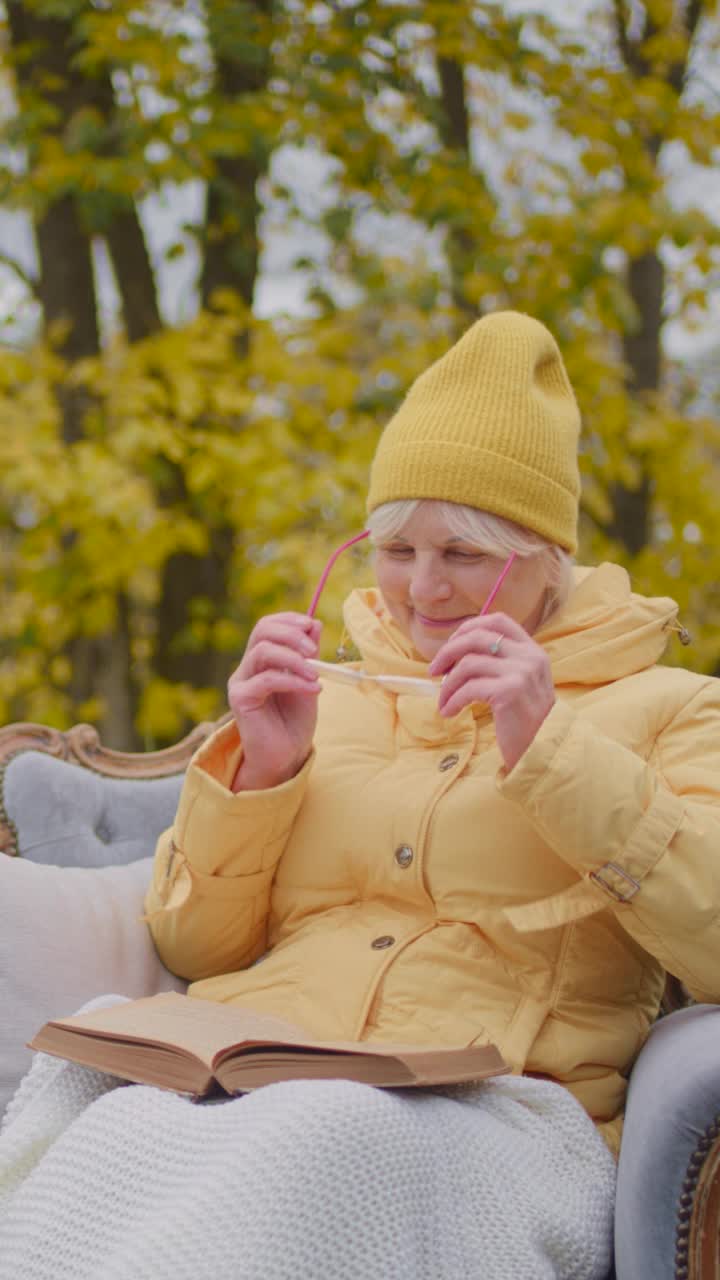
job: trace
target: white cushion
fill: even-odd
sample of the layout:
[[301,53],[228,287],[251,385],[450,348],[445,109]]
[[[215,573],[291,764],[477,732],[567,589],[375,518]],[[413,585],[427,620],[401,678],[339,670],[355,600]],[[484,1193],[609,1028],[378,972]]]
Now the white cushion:
[[168,972],[157,955],[146,924],[141,921],[144,894],[151,878],[151,857],[121,866],[80,868],[45,865],[0,855],[0,1117],[33,1057],[25,1044],[48,1019],[72,1014],[89,999],[112,992],[136,998],[170,990],[185,991],[186,983]]

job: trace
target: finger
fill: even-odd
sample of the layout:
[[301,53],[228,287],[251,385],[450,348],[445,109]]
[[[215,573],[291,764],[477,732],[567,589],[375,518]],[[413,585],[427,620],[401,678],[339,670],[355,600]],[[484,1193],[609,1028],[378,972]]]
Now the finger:
[[240,681],[249,679],[267,669],[287,670],[306,677],[312,673],[312,668],[308,666],[304,645],[300,651],[286,643],[277,643],[270,639],[263,639],[247,651],[237,671],[237,676]]
[[519,642],[527,641],[530,637],[522,624],[505,613],[499,611],[482,615],[477,615],[462,622],[453,635],[459,634],[471,629],[486,630],[495,633],[499,632],[508,637]]
[[490,708],[497,699],[500,692],[500,685],[506,683],[493,676],[478,676],[472,679],[463,681],[455,690],[446,690],[442,686],[438,701],[438,712],[445,717],[450,717],[460,713],[465,707],[480,703],[486,703]]
[[[307,658],[315,658],[319,650],[317,641],[307,633],[297,628],[288,627],[272,619],[263,619],[264,626],[262,632],[257,628],[251,636],[242,659],[229,678],[228,685],[234,681],[247,679],[263,666],[264,660],[269,665],[289,666],[298,670],[297,663]],[[274,662],[270,656],[270,646],[274,646],[279,652]]]
[[317,695],[321,692],[321,685],[315,676],[303,677],[287,671],[267,669],[250,680],[239,682],[228,691],[228,701],[232,711],[236,714],[249,714],[262,708],[269,698],[280,694]]
[[[435,656],[429,665],[430,676],[440,675],[452,669],[465,655],[472,654],[491,658],[496,663],[501,658],[516,657],[524,651],[525,643],[516,641],[496,627],[495,629],[483,628],[476,628],[460,634],[460,629],[449,638]],[[524,633],[526,643],[528,636]]]
[[320,628],[321,624],[317,619],[311,618],[308,614],[295,611],[279,611],[275,613],[264,615],[260,618],[256,624],[256,628],[263,626],[263,623],[277,621],[289,624],[300,628],[309,631],[315,628]]
[[495,696],[510,683],[521,683],[522,676],[516,663],[500,666],[496,659],[475,654],[465,656],[447,672],[442,681],[437,707],[442,707],[464,686],[479,680],[484,680]]
[[477,639],[477,651],[488,652],[491,646],[501,636],[504,642],[522,645],[534,644],[532,638],[522,625],[505,613],[497,612],[486,615],[477,615],[461,623],[441,648],[436,658],[446,651],[448,647],[458,642],[465,642],[469,636]]
[[294,640],[305,639],[315,647],[318,645],[323,625],[319,620],[310,618],[304,614],[285,612],[266,616],[260,619],[252,631],[248,643],[248,648],[252,647],[260,641],[268,638],[284,640],[290,643]]
[[477,703],[486,703],[490,709],[495,709],[500,702],[510,691],[511,682],[507,681],[507,677],[477,675],[469,680],[465,680],[453,688],[447,690],[444,684],[438,697],[438,711],[441,716],[456,716],[465,708]]

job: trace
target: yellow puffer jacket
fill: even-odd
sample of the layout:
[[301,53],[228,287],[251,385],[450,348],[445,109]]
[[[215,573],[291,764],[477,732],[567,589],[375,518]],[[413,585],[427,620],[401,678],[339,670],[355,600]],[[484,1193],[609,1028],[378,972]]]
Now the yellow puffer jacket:
[[[666,969],[679,976],[699,999],[715,1001],[720,996],[720,681],[656,665],[676,620],[673,601],[634,596],[622,568],[581,569],[569,604],[536,637],[551,658],[558,700],[530,747],[509,775],[503,772],[488,709],[479,705],[448,721],[436,714],[433,699],[328,683],[321,696],[315,752],[298,777],[272,791],[234,794],[228,788],[243,752],[233,725],[223,728],[201,748],[188,772],[174,828],[161,839],[146,905],[157,948],[169,968],[193,981],[192,995],[241,1004],[299,1021],[319,1037],[464,1044],[494,1041],[515,1070],[541,1074],[566,1084],[616,1145],[628,1069],[658,1010]],[[426,675],[373,590],[353,593],[346,605],[347,624],[368,671]]]

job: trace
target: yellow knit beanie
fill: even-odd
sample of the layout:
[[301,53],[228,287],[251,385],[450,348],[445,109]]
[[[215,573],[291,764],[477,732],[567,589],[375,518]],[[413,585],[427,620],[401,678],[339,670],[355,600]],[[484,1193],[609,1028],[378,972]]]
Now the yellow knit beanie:
[[510,519],[574,553],[577,547],[577,519],[580,484],[577,460],[580,415],[556,341],[543,324],[522,313],[507,311],[492,313],[474,323],[464,336],[414,382],[401,406],[385,428],[373,459],[367,505],[369,512],[383,503],[399,499],[440,499],[471,506]]

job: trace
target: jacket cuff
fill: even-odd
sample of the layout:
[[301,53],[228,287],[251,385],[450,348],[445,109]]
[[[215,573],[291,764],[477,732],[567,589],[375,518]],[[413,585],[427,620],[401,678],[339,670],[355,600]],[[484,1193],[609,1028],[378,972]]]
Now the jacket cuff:
[[230,786],[242,758],[242,748],[236,726],[232,723],[221,728],[198,750],[188,770],[173,828],[173,843],[190,867],[199,874],[220,876],[253,875],[272,867],[276,864],[303,799],[314,758],[314,751],[296,776],[277,787],[256,791],[231,792]]
[[195,753],[190,767],[200,769],[226,789],[230,790],[234,777],[244,757],[243,749],[236,723],[232,720],[215,731],[200,747]]
[[610,905],[621,906],[631,903],[640,890],[644,879],[664,854],[682,822],[685,811],[683,801],[658,785],[653,771],[642,758],[610,739],[564,704],[556,703],[523,756],[511,771],[501,770],[496,783],[502,795],[520,805],[553,850],[583,877],[578,883],[547,899],[507,910],[516,927],[525,930],[551,927],[584,917]]

